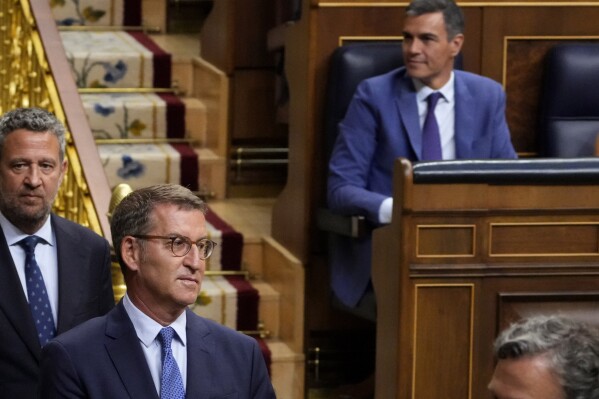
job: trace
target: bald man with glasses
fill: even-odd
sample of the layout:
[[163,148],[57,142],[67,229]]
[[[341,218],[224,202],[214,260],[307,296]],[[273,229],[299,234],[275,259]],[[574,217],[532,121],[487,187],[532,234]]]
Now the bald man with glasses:
[[177,185],[164,184],[140,189],[130,194],[116,207],[111,220],[113,243],[128,290],[121,302],[106,316],[94,319],[62,335],[44,347],[42,354],[42,398],[251,398],[276,398],[258,344],[254,339],[196,315],[188,307],[198,296],[205,270],[205,261],[211,255],[216,244],[207,238],[204,202],[187,189]]

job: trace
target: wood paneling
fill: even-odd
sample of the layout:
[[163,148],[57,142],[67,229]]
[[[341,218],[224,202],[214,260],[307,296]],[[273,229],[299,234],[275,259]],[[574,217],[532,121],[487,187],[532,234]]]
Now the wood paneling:
[[475,235],[476,227],[473,225],[434,225],[416,226],[417,231],[416,244],[416,258],[439,257],[473,257],[475,254]]
[[[489,223],[506,222],[505,216],[528,208],[530,214],[517,222],[563,221],[548,210],[567,205],[568,222],[586,221],[579,210],[597,202],[597,189],[586,187],[547,187],[532,189],[526,187],[496,186],[479,190],[467,185],[449,185],[451,190],[440,185],[419,188],[413,195],[406,195],[403,205],[406,211],[432,211],[425,217],[415,214],[412,227],[391,227],[381,232],[393,233],[396,241],[378,243],[373,256],[388,259],[401,259],[401,266],[387,271],[386,278],[392,280],[409,267],[414,275],[433,280],[444,273],[450,273],[456,278],[467,276],[475,283],[475,308],[497,309],[498,284],[511,284],[524,290],[526,286],[507,279],[498,282],[483,277],[517,273],[529,277],[548,264],[547,273],[567,274],[573,271],[548,255],[527,260],[526,266],[516,265],[513,257],[505,257],[505,263],[493,263],[489,256]],[[315,228],[315,209],[324,203],[327,163],[324,153],[323,118],[329,59],[342,38],[396,38],[400,36],[407,2],[380,0],[304,0],[302,4],[302,18],[287,29],[286,36],[286,71],[290,87],[289,139],[289,165],[287,183],[273,210],[272,236],[309,268],[327,265],[321,250],[326,237]],[[457,2],[462,6],[466,19],[465,43],[463,49],[465,70],[481,74],[504,84],[507,94],[507,116],[516,148],[521,154],[534,156],[537,151],[536,126],[543,57],[550,45],[564,41],[585,40],[599,35],[599,1],[482,1],[469,0]],[[477,384],[471,392],[473,398],[487,398],[486,384],[492,372],[492,359],[488,346],[496,334],[495,311],[487,311],[474,320],[474,347],[480,354],[473,357],[473,369],[477,371]],[[379,355],[384,357],[384,372],[394,383],[382,388],[380,397],[391,398],[400,391],[405,398],[411,397],[412,379],[390,361],[397,357],[412,358],[411,340],[393,341]],[[420,250],[425,256],[416,262],[416,246],[412,239],[417,235],[415,224],[426,225],[442,222],[433,215],[444,212],[444,207],[452,207],[453,213],[442,223],[476,226],[473,241],[468,238],[468,229],[455,229],[461,239],[445,245],[445,235],[454,230],[423,230],[427,239],[443,243],[439,246],[423,243]],[[388,300],[381,308],[382,314],[390,314],[414,300],[410,293],[390,288],[385,293]],[[399,329],[414,325],[413,312],[383,320],[390,329]],[[472,247],[475,256],[453,257],[444,261],[435,255],[469,253]],[[589,279],[580,278],[569,283],[573,289],[577,284],[589,290]],[[548,277],[541,283],[558,288],[561,277]],[[587,262],[595,262],[596,256],[579,257],[579,274]],[[307,296],[312,298],[310,289],[322,289],[322,284],[312,283],[308,277]],[[327,320],[307,320],[310,329]],[[307,318],[315,311],[320,309],[308,309]],[[306,274],[319,277],[323,272]],[[537,247],[543,238],[537,236]],[[389,334],[381,329],[377,334]],[[408,266],[406,253],[412,263]]]
[[[413,339],[414,350],[413,371],[413,398],[435,398],[458,399],[471,398],[470,391],[472,372],[471,368],[473,343],[472,329],[473,313],[473,285],[464,285],[440,284],[436,285],[416,284],[415,289],[415,321]],[[443,331],[443,339],[439,339],[439,335],[431,334],[430,331]],[[439,368],[439,364],[451,365],[451,367]]]
[[564,256],[570,257],[595,255],[599,257],[599,223],[548,223],[513,223],[493,224],[489,225],[490,256],[494,257],[505,256],[551,256],[555,257]]
[[286,141],[286,131],[282,134],[277,129],[274,110],[275,98],[275,74],[273,70],[261,69],[238,69],[232,79],[232,125],[231,140],[245,140],[245,142],[262,141],[280,136],[280,141]]
[[[444,195],[434,197],[437,204],[419,202],[421,191],[430,192],[432,184],[412,184],[410,163],[398,163],[395,170],[393,223],[375,230],[373,244],[373,281],[377,298],[377,368],[376,397],[388,399],[491,398],[486,388],[494,367],[492,344],[497,334],[510,320],[539,313],[562,313],[580,318],[599,319],[597,303],[599,280],[599,186],[591,184],[581,185],[555,184],[549,192],[547,186],[509,185],[510,196],[502,196],[494,192],[506,188],[489,184],[443,185]],[[447,199],[464,197],[462,190],[479,199],[477,208],[463,208],[460,202]],[[553,197],[538,208],[528,200],[527,195]],[[586,203],[579,202],[571,190],[586,189],[590,197]],[[472,246],[472,256],[456,257],[456,252],[468,252]],[[570,201],[576,202],[578,208],[574,213]],[[443,348],[451,355],[444,357]],[[424,251],[429,256],[418,256]]]
[[[322,238],[311,224],[313,207],[324,202],[324,186],[326,175],[326,161],[322,147],[324,96],[327,79],[329,57],[339,43],[339,37],[397,37],[401,32],[406,2],[357,0],[339,1],[312,0],[303,2],[302,19],[289,29],[286,42],[287,60],[286,67],[290,84],[290,157],[296,158],[290,163],[287,186],[276,207],[273,222],[273,235],[301,259],[308,259],[311,246],[308,236]],[[537,151],[536,137],[537,109],[542,71],[542,59],[549,45],[563,41],[582,40],[599,35],[599,2],[595,1],[459,1],[466,18],[466,38],[463,50],[465,70],[480,73],[504,84],[507,92],[507,117],[517,151],[523,155],[535,155]],[[289,213],[302,216],[296,223],[288,224]],[[306,174],[314,177],[309,181],[305,181]]]

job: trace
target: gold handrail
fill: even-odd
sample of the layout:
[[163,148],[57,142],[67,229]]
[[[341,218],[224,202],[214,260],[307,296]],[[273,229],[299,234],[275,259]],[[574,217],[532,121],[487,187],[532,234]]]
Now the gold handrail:
[[56,81],[51,69],[36,19],[28,0],[3,0],[0,5],[0,113],[19,107],[40,107],[53,112],[67,127],[67,141],[66,156],[70,164],[54,205],[54,211],[60,215],[90,228],[99,234],[107,235],[100,223],[99,214],[91,198],[78,150],[75,145],[59,92]]

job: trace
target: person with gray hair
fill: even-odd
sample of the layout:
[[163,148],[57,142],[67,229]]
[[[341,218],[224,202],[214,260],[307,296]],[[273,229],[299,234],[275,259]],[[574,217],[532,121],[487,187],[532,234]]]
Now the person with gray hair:
[[497,365],[488,387],[497,399],[599,399],[599,330],[581,322],[559,316],[536,316],[515,323],[501,333],[494,343],[494,352],[497,359]]
[[31,398],[37,397],[39,383],[39,363],[42,347],[54,337],[91,318],[105,314],[114,306],[111,272],[110,247],[107,241],[87,228],[52,213],[52,206],[68,166],[65,156],[65,127],[51,112],[37,108],[17,108],[0,116],[0,324],[2,328],[0,343],[0,396]]
[[129,194],[115,207],[111,221],[112,237],[127,288],[126,294],[116,307],[105,316],[94,319],[58,337],[42,349],[42,398],[162,398],[175,399],[207,397],[226,398],[270,399],[275,397],[263,356],[255,339],[199,316],[188,308],[198,298],[207,262],[216,244],[208,238],[205,215],[206,205],[188,189],[178,185],[163,184],[143,188]]

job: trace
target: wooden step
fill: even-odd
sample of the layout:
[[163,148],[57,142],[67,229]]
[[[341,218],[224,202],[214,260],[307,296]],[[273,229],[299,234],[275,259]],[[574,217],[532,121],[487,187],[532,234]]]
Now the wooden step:
[[271,379],[277,398],[282,399],[304,399],[305,361],[304,354],[295,352],[285,343],[279,340],[271,339],[266,341],[266,343],[271,352]]

